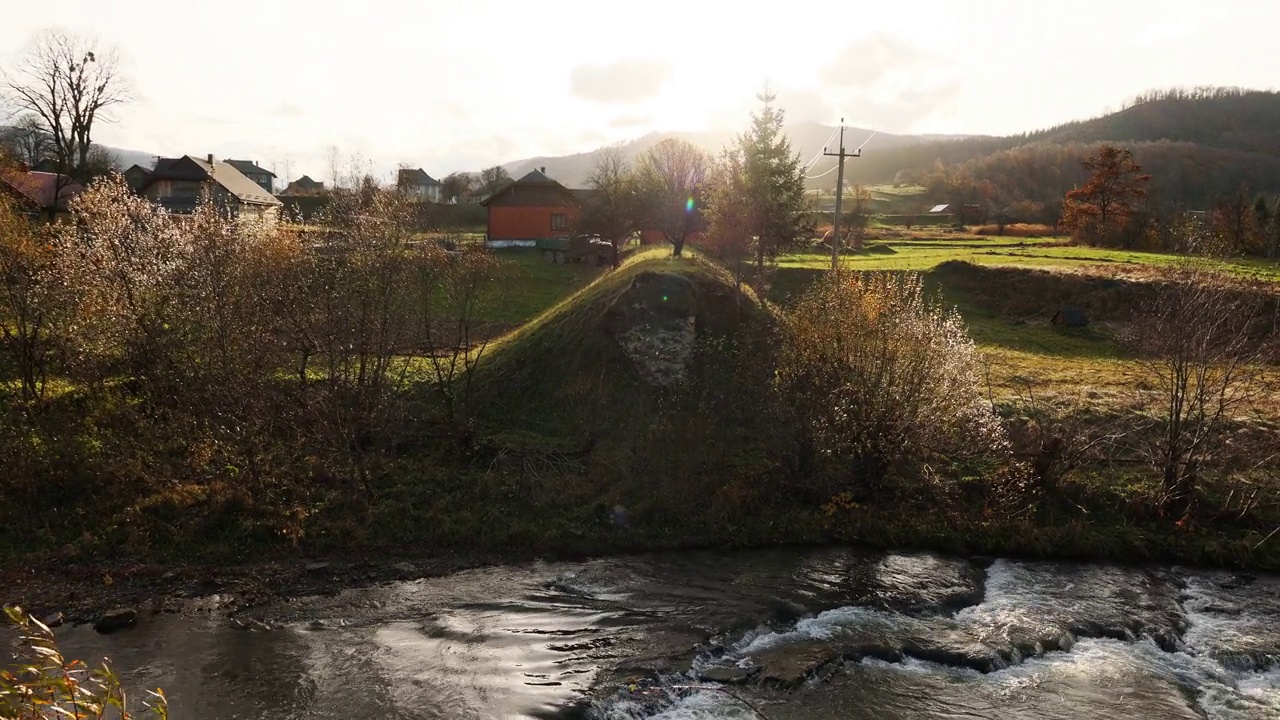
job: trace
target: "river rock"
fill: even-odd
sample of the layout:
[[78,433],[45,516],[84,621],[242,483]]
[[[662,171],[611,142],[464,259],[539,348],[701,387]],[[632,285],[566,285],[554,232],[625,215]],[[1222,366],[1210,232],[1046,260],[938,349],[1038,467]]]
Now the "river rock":
[[699,678],[704,681],[726,684],[742,684],[761,671],[759,667],[718,666],[705,669],[699,673]]
[[761,684],[790,689],[801,685],[806,679],[824,666],[840,658],[841,654],[835,647],[823,641],[810,641],[767,649],[753,655],[752,659],[761,669],[758,675],[758,680]]
[[981,643],[966,640],[958,633],[945,633],[939,637],[912,637],[904,643],[902,650],[904,654],[923,660],[949,666],[969,668],[984,673],[989,673],[1007,666],[1006,656],[1011,652],[1011,648],[1003,655],[996,649]]
[[306,565],[304,569],[308,574],[315,575],[327,575],[330,568],[330,563],[326,562],[315,562]]
[[264,622],[259,620],[250,618],[246,620],[233,619],[235,626],[239,629],[249,631],[270,631],[271,627]]
[[409,562],[397,562],[390,567],[399,575],[403,577],[413,577],[418,574],[418,570],[417,566]]
[[62,626],[65,622],[65,615],[61,612],[56,612],[47,616],[40,621],[48,628],[56,628]]
[[136,622],[137,611],[131,608],[119,608],[104,613],[94,624],[94,629],[98,632],[104,634],[109,633],[132,626]]

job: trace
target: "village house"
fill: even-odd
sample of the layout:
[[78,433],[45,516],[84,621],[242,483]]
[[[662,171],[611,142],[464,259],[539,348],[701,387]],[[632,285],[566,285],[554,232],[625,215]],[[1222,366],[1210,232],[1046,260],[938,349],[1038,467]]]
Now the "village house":
[[257,165],[256,161],[246,160],[235,160],[229,159],[224,162],[234,167],[247,177],[269,193],[273,193],[274,189],[274,182],[277,177],[274,173]]
[[306,196],[323,194],[325,190],[325,186],[323,182],[314,180],[307,175],[304,175],[299,178],[289,183],[280,196]]
[[544,167],[530,172],[483,201],[488,213],[488,223],[486,243],[489,247],[533,247],[540,240],[569,237],[572,227],[580,212],[580,202],[575,193],[546,175]]
[[278,221],[282,202],[227,162],[217,160],[212,154],[199,159],[188,155],[178,158],[159,158],[154,169],[148,170],[136,165],[130,168],[126,175],[135,191],[174,213],[189,213],[194,212],[203,190],[209,191],[214,201],[238,217],[265,220],[271,222]]
[[397,189],[414,197],[437,203],[441,201],[442,189],[442,184],[433,178],[420,168],[416,169],[400,168],[397,174]]
[[66,176],[54,173],[33,171],[21,165],[16,167],[0,170],[0,195],[9,199],[19,211],[34,219],[54,219],[67,214],[70,201],[85,190],[82,185]]

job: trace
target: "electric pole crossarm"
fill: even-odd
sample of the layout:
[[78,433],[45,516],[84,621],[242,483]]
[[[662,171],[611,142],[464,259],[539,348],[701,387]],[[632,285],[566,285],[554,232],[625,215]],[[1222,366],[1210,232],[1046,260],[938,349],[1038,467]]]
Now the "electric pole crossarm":
[[846,153],[844,145],[844,119],[841,118],[839,149],[838,153],[831,153],[824,148],[823,155],[839,158],[838,163],[832,238],[832,270],[837,273],[839,269],[840,233],[844,179],[844,161],[848,158],[861,156],[861,147],[852,153]]

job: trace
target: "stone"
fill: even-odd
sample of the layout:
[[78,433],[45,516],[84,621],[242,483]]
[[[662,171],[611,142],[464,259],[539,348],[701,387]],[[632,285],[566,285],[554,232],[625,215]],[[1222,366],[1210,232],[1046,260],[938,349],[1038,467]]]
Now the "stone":
[[841,658],[841,653],[832,645],[819,641],[812,641],[791,645],[787,645],[769,649],[753,655],[752,659],[761,669],[758,675],[760,684],[776,686],[786,689],[794,688],[804,683],[807,678],[829,663]]
[[65,622],[65,615],[61,612],[56,612],[47,616],[40,621],[48,628],[56,628],[62,626]]
[[317,575],[327,574],[331,564],[327,562],[316,562],[305,565],[305,570],[308,574]]
[[402,576],[415,576],[418,572],[417,566],[409,562],[397,562],[391,566],[396,573]]
[[92,625],[98,633],[106,634],[132,626],[136,622],[137,611],[131,608],[118,608],[105,613]]
[[699,673],[699,678],[704,681],[726,684],[743,684],[760,671],[760,667],[717,666],[706,669]]
[[166,572],[161,576],[160,580],[163,582],[173,582],[179,578],[179,572],[172,570]]

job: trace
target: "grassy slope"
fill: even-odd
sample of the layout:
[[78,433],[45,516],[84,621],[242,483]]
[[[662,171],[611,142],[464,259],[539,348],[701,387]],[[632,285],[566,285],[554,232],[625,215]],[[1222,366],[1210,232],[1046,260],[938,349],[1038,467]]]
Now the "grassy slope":
[[[859,540],[879,545],[930,547],[954,551],[1125,559],[1176,558],[1190,562],[1275,564],[1247,548],[1257,540],[1228,531],[1175,537],[1162,522],[1135,522],[1123,509],[1151,488],[1149,478],[1131,467],[1084,480],[1077,490],[1085,516],[1035,523],[996,523],[979,517],[940,519],[923,499],[914,507],[826,509],[775,473],[785,450],[752,444],[778,428],[758,428],[734,435],[731,421],[713,425],[696,417],[717,418],[723,412],[705,407],[706,397],[670,401],[617,370],[627,362],[597,333],[608,307],[635,275],[651,270],[695,277],[709,283],[728,281],[713,270],[690,260],[673,260],[660,248],[635,257],[619,272],[597,278],[499,342],[481,370],[483,425],[508,456],[521,458],[522,500],[504,510],[503,542],[520,544],[541,536],[540,547],[575,546],[592,550],[835,539]],[[1040,395],[1057,392],[1090,398],[1104,406],[1131,395],[1131,362],[1103,328],[1062,332],[1038,318],[1013,318],[989,298],[948,276],[946,268],[928,273],[929,283],[960,309],[992,369],[993,393],[1007,398],[1031,388]],[[821,270],[795,262],[779,271],[780,300],[815,278]],[[619,535],[600,525],[602,509],[618,502],[636,512],[634,527]],[[566,460],[595,428],[603,439],[587,460]],[[744,387],[725,388],[723,375],[698,377],[696,384],[714,386],[707,395],[732,396]],[[590,367],[606,368],[591,382]]]
[[[469,457],[437,452],[408,457],[388,479],[371,518],[334,539],[346,545],[393,547],[417,546],[522,553],[622,550],[710,543],[810,539],[786,521],[756,528],[752,525],[777,489],[773,483],[755,481],[771,467],[769,429],[757,403],[768,376],[753,376],[754,360],[768,355],[753,332],[772,320],[747,294],[736,302],[731,282],[721,270],[695,258],[672,259],[665,249],[634,254],[618,271],[604,273],[493,344],[480,362],[470,403],[476,421],[477,441]],[[653,273],[684,278],[692,289],[691,297],[671,297],[639,312],[642,322],[678,303],[676,315],[696,314],[698,343],[689,364],[690,382],[671,388],[656,388],[643,382],[616,338],[617,312],[631,312],[638,295],[631,287],[636,278]],[[618,503],[629,509],[634,524],[626,534],[613,533],[607,525],[608,509]]]

